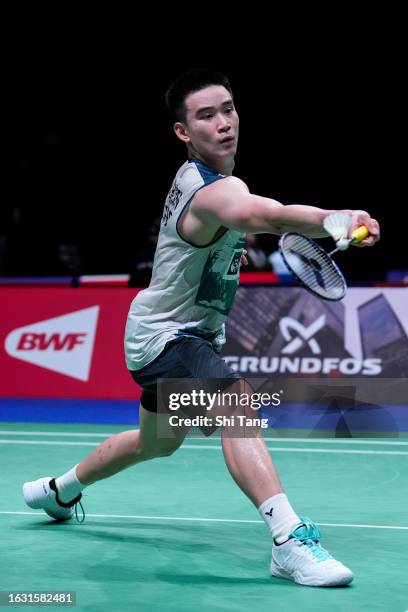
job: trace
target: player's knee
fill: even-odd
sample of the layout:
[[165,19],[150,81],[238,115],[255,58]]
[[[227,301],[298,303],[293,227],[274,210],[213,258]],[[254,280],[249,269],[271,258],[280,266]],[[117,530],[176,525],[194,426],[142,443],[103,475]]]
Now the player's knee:
[[165,445],[159,448],[158,451],[158,457],[166,457],[170,456],[178,449],[180,445],[178,443],[176,444]]
[[137,463],[148,460],[148,459],[152,458],[152,456],[151,451],[150,451],[146,448],[140,445],[136,446],[132,451],[133,459],[135,463]]
[[179,444],[167,444],[163,445],[141,446],[135,450],[137,457],[137,461],[144,461],[156,458],[162,457],[166,457],[171,455],[179,448]]

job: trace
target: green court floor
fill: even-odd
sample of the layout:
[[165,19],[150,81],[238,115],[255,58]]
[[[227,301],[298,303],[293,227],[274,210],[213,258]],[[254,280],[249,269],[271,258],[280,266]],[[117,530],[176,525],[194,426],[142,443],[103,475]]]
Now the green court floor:
[[172,456],[142,464],[87,489],[83,499],[86,515],[85,523],[54,523],[43,514],[25,507],[21,493],[22,482],[47,475],[57,476],[78,462],[108,435],[125,428],[107,426],[0,423],[0,451],[2,456],[0,512],[1,530],[1,558],[0,590],[76,591],[77,610],[124,611],[249,611],[253,612],[356,611],[406,612],[408,608],[408,441],[370,440],[267,439],[290,500],[298,513],[311,517],[321,525],[324,546],[354,571],[355,579],[350,587],[326,589],[304,587],[269,577],[268,570],[271,543],[269,533],[257,512],[234,484],[225,466],[218,439],[188,439],[180,450]]

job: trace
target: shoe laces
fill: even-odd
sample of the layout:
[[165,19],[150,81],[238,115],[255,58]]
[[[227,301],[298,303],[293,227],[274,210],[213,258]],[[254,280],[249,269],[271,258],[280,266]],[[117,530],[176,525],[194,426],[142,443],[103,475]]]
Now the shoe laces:
[[[78,501],[74,506],[75,517],[77,522],[79,523],[83,523],[85,519],[85,512],[82,504],[80,500],[78,500]],[[82,512],[82,518],[80,521],[78,514],[78,505],[79,505]]]
[[320,562],[333,558],[328,551],[321,546],[319,542],[321,535],[318,527],[309,517],[300,517],[300,521],[289,534],[289,538],[293,538],[301,544],[307,547],[315,558]]
[[[83,494],[81,493],[70,502],[68,503],[63,502],[59,499],[58,490],[56,486],[55,478],[50,480],[49,486],[51,490],[55,491],[55,497],[57,504],[65,508],[74,507],[75,518],[78,523],[84,522],[85,518],[85,512],[82,504],[80,500],[81,500]],[[79,518],[78,511],[78,504],[82,512],[82,519]]]

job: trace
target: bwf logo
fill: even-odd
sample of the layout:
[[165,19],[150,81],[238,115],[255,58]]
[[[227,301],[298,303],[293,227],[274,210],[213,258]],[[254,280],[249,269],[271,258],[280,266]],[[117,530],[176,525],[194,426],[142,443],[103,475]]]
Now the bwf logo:
[[30,351],[37,349],[41,351],[44,351],[51,347],[56,351],[66,350],[71,351],[76,345],[85,343],[87,334],[83,333],[75,333],[63,334],[55,333],[48,335],[45,333],[23,333],[17,347],[17,351],[22,350],[26,350]]
[[12,357],[71,377],[83,381],[87,381],[89,377],[99,310],[99,305],[88,308],[19,328],[10,332],[5,341],[5,350]]

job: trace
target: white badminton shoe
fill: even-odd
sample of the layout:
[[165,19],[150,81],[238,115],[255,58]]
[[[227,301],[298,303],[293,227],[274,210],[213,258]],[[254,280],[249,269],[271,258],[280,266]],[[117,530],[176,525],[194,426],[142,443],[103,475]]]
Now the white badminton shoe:
[[80,494],[74,499],[68,503],[64,503],[59,499],[57,489],[55,483],[55,478],[48,477],[44,477],[34,481],[26,482],[23,486],[23,496],[26,503],[31,509],[42,509],[50,516],[55,519],[62,521],[71,519],[75,515],[78,521],[77,509],[76,506],[78,502],[83,509],[80,500],[83,494]]
[[301,522],[292,530],[287,541],[279,545],[274,542],[270,570],[271,576],[288,579],[302,585],[326,587],[348,585],[353,579],[353,574],[347,567],[332,557],[320,544],[320,532],[316,524],[307,517],[300,517]]

